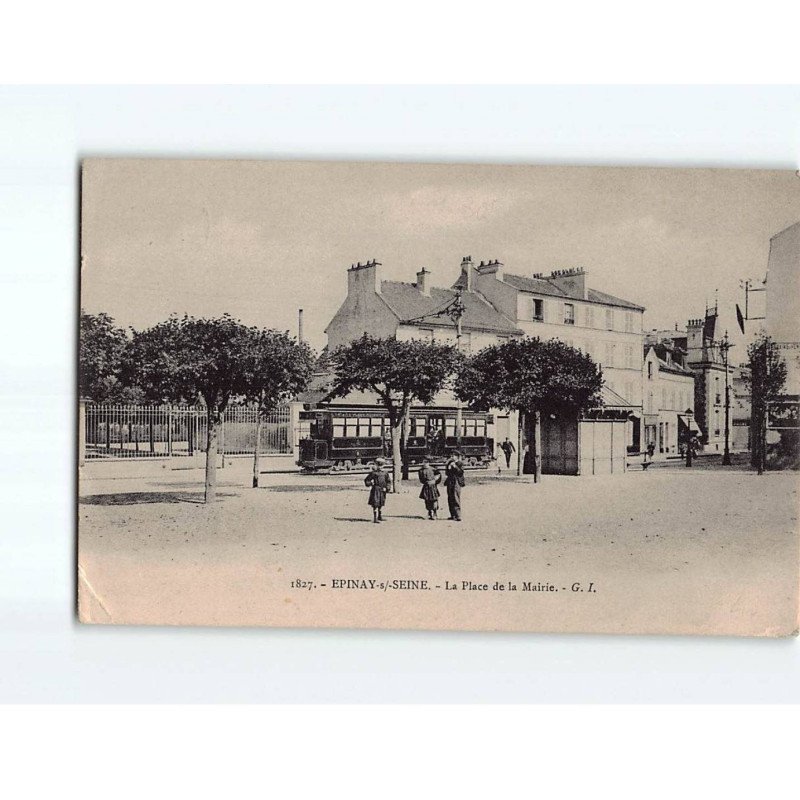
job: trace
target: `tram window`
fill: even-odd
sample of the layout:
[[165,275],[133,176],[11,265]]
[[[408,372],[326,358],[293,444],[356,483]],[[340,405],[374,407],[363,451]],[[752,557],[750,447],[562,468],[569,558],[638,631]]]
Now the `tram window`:
[[447,437],[455,437],[455,419],[447,419],[445,422],[445,429]]
[[358,435],[361,437],[370,437],[370,418],[359,418],[358,422],[359,424],[359,430]]
[[414,437],[425,437],[425,418],[418,418],[412,418],[412,422],[410,435]]
[[482,437],[486,437],[487,431],[487,423],[485,419],[477,420],[477,435]]
[[340,417],[333,417],[333,438],[340,438],[345,436],[345,419]]

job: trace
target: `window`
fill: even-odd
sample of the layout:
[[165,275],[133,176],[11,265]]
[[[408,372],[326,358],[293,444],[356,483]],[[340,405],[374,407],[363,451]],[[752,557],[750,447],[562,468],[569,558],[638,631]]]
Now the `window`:
[[470,352],[471,348],[471,333],[462,333],[458,343],[459,349],[465,352]]
[[451,438],[455,436],[455,418],[449,418],[445,420],[445,431],[446,437]]
[[647,376],[649,380],[653,380],[653,363],[652,361],[648,361],[647,366]]
[[425,328],[420,328],[418,331],[420,339],[427,341],[433,341],[434,337],[434,333],[433,329]]
[[626,367],[631,368],[635,368],[634,359],[634,350],[633,346],[626,346],[625,353]]
[[337,417],[333,417],[333,438],[340,438],[345,436],[345,418]]
[[359,418],[358,422],[359,424],[359,428],[358,437],[371,437],[371,422],[370,418]]
[[635,333],[635,318],[633,312],[625,312],[625,328],[626,332],[631,333]]
[[608,367],[613,367],[615,363],[615,344],[611,343],[606,343],[606,356],[605,361]]
[[532,319],[535,321],[543,321],[544,319],[543,300],[534,298],[532,301]]
[[586,306],[586,314],[585,318],[586,322],[585,323],[587,327],[594,327],[595,323],[594,318],[594,308],[591,306]]
[[574,325],[575,321],[575,308],[574,304],[568,303],[564,303],[564,324],[570,325]]
[[610,330],[614,330],[614,314],[613,309],[606,309],[605,313],[606,329]]

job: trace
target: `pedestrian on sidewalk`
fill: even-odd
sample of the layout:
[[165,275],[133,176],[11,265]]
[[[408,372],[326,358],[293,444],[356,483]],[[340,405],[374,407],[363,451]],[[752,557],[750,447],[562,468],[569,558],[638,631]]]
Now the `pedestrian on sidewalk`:
[[449,519],[461,522],[461,489],[465,484],[464,472],[463,465],[460,459],[460,453],[456,451],[450,455],[446,464],[445,469],[446,476],[444,484],[447,490],[448,503],[450,515]]
[[378,523],[383,520],[382,513],[382,509],[385,503],[387,494],[391,486],[392,482],[391,475],[383,469],[385,462],[384,458],[377,458],[370,473],[368,473],[364,480],[365,485],[371,487],[369,496],[368,503],[373,509],[373,522]]
[[505,456],[506,461],[507,469],[510,469],[510,464],[512,453],[515,452],[515,447],[508,437],[506,437],[503,443],[501,443],[500,447],[503,452]]
[[424,500],[429,520],[438,519],[438,505],[440,494],[438,486],[442,479],[440,471],[430,463],[430,457],[423,457],[423,464],[418,473],[420,482],[422,486],[419,497]]

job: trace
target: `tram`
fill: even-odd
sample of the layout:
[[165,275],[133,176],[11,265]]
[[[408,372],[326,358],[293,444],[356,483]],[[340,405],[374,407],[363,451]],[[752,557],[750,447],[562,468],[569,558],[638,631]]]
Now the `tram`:
[[[297,465],[309,472],[320,472],[364,470],[370,468],[377,457],[384,457],[390,464],[392,455],[390,425],[386,412],[380,409],[348,407],[312,409],[300,412],[301,439],[299,443],[300,457]],[[456,436],[456,411],[452,409],[416,409],[410,414],[407,444],[407,454],[409,465],[419,464],[426,455],[435,464],[443,464],[452,452],[459,450],[466,467],[486,468],[493,459],[494,441],[488,435],[493,419],[491,414],[463,410],[460,436]]]

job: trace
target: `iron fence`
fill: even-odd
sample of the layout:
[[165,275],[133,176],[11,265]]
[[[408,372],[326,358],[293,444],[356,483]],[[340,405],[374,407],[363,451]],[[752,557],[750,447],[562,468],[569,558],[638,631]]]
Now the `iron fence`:
[[[206,408],[189,406],[110,405],[86,403],[83,435],[85,436],[85,459],[153,458],[189,457],[206,451],[207,433]],[[293,450],[290,408],[285,404],[261,420],[260,425],[256,408],[234,407],[224,412],[218,441],[218,451],[227,455],[248,455],[254,453],[257,430],[260,426],[260,452],[266,455],[292,454]]]

